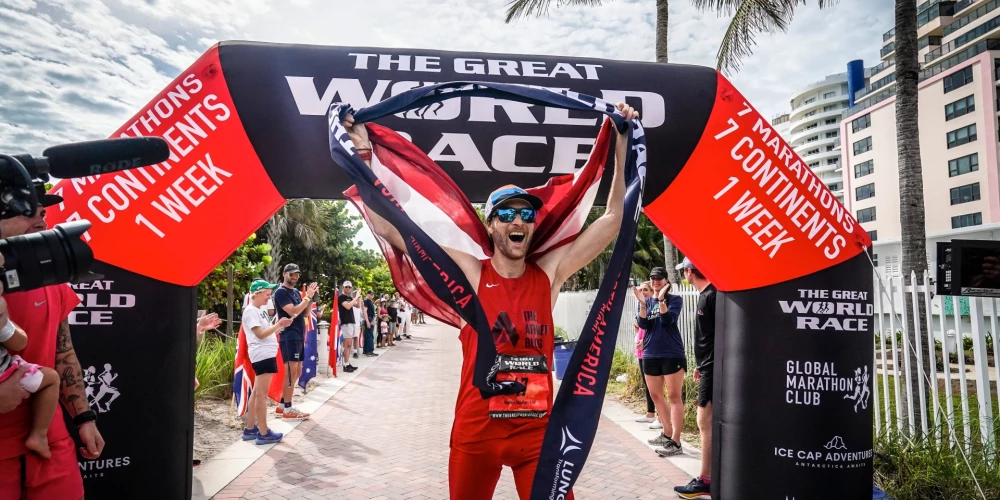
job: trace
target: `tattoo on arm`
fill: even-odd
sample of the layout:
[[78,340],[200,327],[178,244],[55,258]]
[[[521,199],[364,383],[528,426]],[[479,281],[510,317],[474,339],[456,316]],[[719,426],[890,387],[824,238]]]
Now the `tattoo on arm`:
[[89,404],[85,396],[85,388],[80,365],[73,347],[68,322],[64,320],[59,326],[57,334],[55,369],[60,376],[61,381],[60,390],[60,399],[72,417],[89,410]]

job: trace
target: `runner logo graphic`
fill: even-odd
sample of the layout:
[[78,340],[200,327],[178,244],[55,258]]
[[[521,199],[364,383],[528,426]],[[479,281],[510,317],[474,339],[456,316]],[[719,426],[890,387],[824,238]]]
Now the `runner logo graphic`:
[[863,409],[867,409],[870,396],[870,391],[868,388],[868,380],[869,378],[867,364],[862,368],[855,369],[855,377],[854,394],[845,394],[844,399],[850,399],[855,401],[854,409],[857,414],[859,405]]
[[492,330],[494,342],[497,347],[501,346],[505,341],[516,348],[519,338],[520,337],[515,326],[506,312],[501,312],[498,316],[493,326]]
[[[85,390],[89,405],[96,408],[101,413],[106,413],[110,411],[111,403],[120,396],[119,390],[111,385],[118,375],[113,373],[111,364],[104,364],[104,370],[100,375],[96,375],[96,370],[93,365],[84,370],[83,376],[86,387]],[[102,406],[102,401],[109,394],[110,398],[106,400]],[[95,395],[95,387],[98,389]]]

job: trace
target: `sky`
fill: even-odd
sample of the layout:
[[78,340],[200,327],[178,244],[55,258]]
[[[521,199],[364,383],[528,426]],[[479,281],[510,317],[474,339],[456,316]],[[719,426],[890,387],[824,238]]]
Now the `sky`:
[[[358,3],[341,0],[0,0],[0,153],[39,153],[52,144],[106,138],[216,41],[235,40],[592,57],[621,60],[649,61],[654,60],[655,0],[610,0],[597,7],[553,7],[545,17],[503,23],[506,0],[366,0]],[[833,8],[819,9],[816,0],[805,0],[787,33],[759,35],[757,48],[731,80],[767,118],[786,111],[793,91],[828,75],[846,71],[846,62],[862,58],[867,66],[876,66],[883,33],[892,27],[893,0],[842,0]],[[669,62],[712,66],[729,18],[713,12],[699,12],[686,0],[673,0],[669,6]],[[366,228],[358,237],[366,247],[374,247],[374,240]]]

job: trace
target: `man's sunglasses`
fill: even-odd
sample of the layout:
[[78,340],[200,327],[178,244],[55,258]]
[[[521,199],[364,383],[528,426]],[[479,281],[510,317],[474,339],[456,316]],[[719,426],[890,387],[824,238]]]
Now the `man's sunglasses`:
[[536,216],[536,210],[532,208],[500,208],[495,211],[496,216],[501,222],[508,223],[512,223],[518,214],[520,215],[521,219],[524,223],[534,223]]

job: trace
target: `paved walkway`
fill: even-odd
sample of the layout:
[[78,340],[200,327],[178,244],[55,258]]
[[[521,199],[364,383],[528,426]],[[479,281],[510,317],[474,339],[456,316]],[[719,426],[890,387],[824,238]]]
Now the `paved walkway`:
[[[416,328],[413,340],[399,342],[380,356],[296,428],[224,488],[214,499],[405,499],[448,499],[447,478],[448,445],[461,362],[461,350],[455,329],[431,324]],[[657,457],[648,447],[606,417],[602,419],[594,446],[575,490],[579,499],[660,499],[673,496],[672,486],[687,482],[691,477],[671,462]],[[494,498],[517,500],[512,474],[505,468]]]

